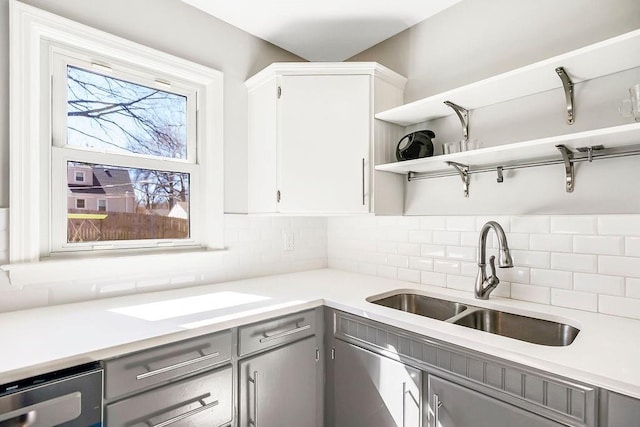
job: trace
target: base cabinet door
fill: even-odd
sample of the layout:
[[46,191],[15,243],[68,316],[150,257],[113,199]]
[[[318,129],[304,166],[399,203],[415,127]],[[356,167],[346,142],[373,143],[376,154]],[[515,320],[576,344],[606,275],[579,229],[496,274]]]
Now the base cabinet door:
[[331,362],[331,377],[328,381],[330,389],[327,399],[332,399],[333,415],[326,425],[337,427],[421,427],[421,372],[404,364],[341,341],[334,340],[335,358]]
[[428,407],[427,414],[429,427],[488,427],[507,426],[530,427],[558,427],[563,425],[509,404],[440,378],[430,375],[428,379]]
[[281,427],[285,426],[308,427],[320,427],[322,416],[321,396],[318,369],[316,338],[310,337],[305,339],[267,352],[240,362],[239,369],[240,374],[239,423],[240,427]]

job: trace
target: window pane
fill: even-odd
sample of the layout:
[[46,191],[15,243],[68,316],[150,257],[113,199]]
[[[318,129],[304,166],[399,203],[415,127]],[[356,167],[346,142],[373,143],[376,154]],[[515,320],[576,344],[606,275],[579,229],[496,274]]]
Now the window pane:
[[166,158],[187,159],[187,97],[133,83],[88,71],[77,67],[67,66],[67,144],[104,152],[147,155]]
[[[152,239],[189,239],[189,173],[117,167],[107,165],[67,162],[67,186],[68,190],[67,217],[67,242],[81,242]],[[80,172],[84,172],[85,183],[77,183],[73,179]],[[80,199],[84,209],[79,209]]]

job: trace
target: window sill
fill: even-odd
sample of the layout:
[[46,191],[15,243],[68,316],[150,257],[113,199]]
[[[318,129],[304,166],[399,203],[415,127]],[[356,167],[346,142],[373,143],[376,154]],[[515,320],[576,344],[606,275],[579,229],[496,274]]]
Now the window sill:
[[124,281],[134,277],[139,279],[146,276],[173,275],[190,266],[207,265],[227,252],[226,249],[202,249],[167,252],[141,253],[134,255],[121,253],[96,256],[59,256],[32,263],[21,263],[2,265],[0,269],[7,273],[11,288],[20,289],[25,287],[67,282],[85,282],[123,279]]

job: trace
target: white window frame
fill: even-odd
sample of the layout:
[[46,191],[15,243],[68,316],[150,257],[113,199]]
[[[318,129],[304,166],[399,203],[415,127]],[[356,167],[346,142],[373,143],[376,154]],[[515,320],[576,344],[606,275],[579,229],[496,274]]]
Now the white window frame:
[[[74,182],[77,183],[85,183],[86,181],[86,175],[84,171],[74,171]],[[79,176],[83,177],[79,180],[78,181],[78,176]]]
[[[190,222],[192,239],[181,242],[148,241],[138,242],[113,242],[109,245],[87,245],[78,252],[96,256],[106,250],[150,249],[174,247],[192,250],[196,248],[223,249],[223,74],[218,71],[129,41],[24,4],[14,0],[10,1],[10,31],[10,174],[10,263],[36,262],[67,250],[60,245],[60,235],[66,236],[66,220],[62,231],[53,211],[56,204],[66,207],[66,160],[93,162],[95,158],[91,152],[76,149],[71,157],[68,151],[52,142],[55,122],[51,119],[53,48],[115,69],[124,65],[132,69],[157,71],[158,81],[178,86],[196,88],[197,147],[190,154],[190,160],[183,163],[183,169],[191,174]],[[100,163],[132,167],[146,167],[136,160],[123,165],[120,155],[117,160],[111,154],[103,153]],[[153,159],[142,159],[150,165],[157,165]],[[64,171],[56,169],[65,164]],[[79,251],[76,246],[68,251]],[[173,166],[164,170],[176,170]]]
[[[96,211],[101,212],[105,212],[108,211],[108,200],[106,199],[97,199],[96,210]],[[106,208],[102,211],[100,209],[100,202],[104,202],[104,206]]]
[[[82,198],[76,198],[75,201],[75,209],[87,209],[87,206],[86,199]],[[79,201],[82,201],[84,205],[83,207],[79,207],[78,204]]]

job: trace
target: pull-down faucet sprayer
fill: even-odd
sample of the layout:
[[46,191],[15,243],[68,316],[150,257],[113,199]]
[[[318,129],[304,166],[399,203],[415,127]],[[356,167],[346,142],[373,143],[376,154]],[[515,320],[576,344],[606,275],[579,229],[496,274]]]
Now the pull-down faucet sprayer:
[[489,261],[491,270],[491,275],[487,278],[486,269],[486,254],[487,236],[490,229],[493,229],[497,235],[499,247],[499,255],[498,266],[501,268],[508,268],[513,267],[513,261],[508,248],[506,236],[502,227],[496,221],[488,221],[482,228],[480,233],[477,256],[479,268],[475,286],[475,297],[479,299],[487,300],[491,292],[496,288],[499,283],[499,279],[496,275],[495,262],[495,256],[491,256]]

